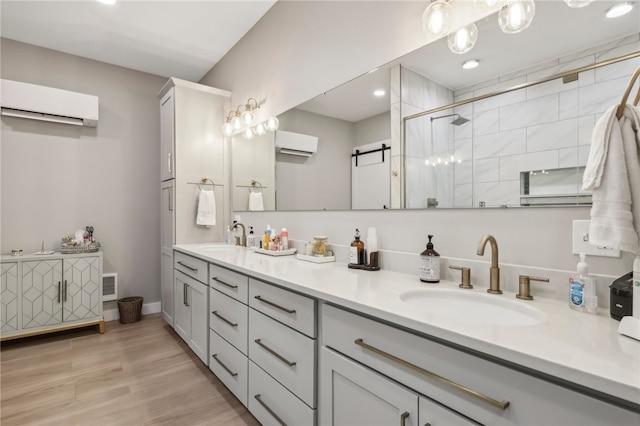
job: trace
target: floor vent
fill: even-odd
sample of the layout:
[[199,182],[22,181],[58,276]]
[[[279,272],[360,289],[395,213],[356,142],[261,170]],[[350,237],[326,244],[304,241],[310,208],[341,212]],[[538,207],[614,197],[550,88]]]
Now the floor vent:
[[108,273],[103,275],[103,301],[108,301],[117,300],[117,292],[118,288],[117,281],[117,273]]

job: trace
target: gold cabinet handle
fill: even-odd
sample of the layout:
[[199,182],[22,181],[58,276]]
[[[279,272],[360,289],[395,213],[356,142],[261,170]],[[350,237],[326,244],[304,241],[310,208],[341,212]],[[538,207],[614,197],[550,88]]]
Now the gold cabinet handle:
[[293,362],[288,360],[278,353],[261,342],[261,339],[255,339],[254,342],[281,361],[291,367],[296,365],[296,362]]
[[59,281],[58,284],[58,303],[61,303],[61,281]]
[[178,261],[177,263],[194,272],[197,272],[198,270],[198,269],[186,264],[181,261]]
[[184,283],[183,292],[183,304],[186,306],[190,306],[188,303],[187,297],[187,292],[188,284],[186,283]]
[[296,313],[296,310],[292,310],[281,306],[275,303],[270,301],[263,298],[259,295],[255,295],[254,298],[264,303],[290,314]]
[[237,376],[238,374],[237,372],[233,372],[219,359],[217,354],[213,354],[212,357],[212,358],[220,364],[224,370],[225,370],[233,377]]
[[217,311],[212,311],[212,314],[219,318],[221,320],[233,327],[237,327],[239,325],[236,323],[234,323],[225,318],[219,314],[218,315]]
[[400,364],[403,366],[430,378],[450,386],[459,391],[476,398],[493,406],[504,410],[510,405],[509,401],[499,401],[463,386],[450,380],[415,365],[375,347],[365,343],[362,338],[358,338],[353,342],[357,345],[377,354]]
[[260,405],[272,415],[282,426],[287,426],[287,424],[261,399],[261,395],[257,393],[254,397],[260,404]]
[[402,426],[406,426],[406,420],[409,416],[409,412],[406,412],[405,410],[405,412],[401,414],[400,421],[400,425]]
[[221,280],[216,277],[212,277],[213,280],[229,288],[236,289],[239,287],[237,285],[233,285],[225,282]]

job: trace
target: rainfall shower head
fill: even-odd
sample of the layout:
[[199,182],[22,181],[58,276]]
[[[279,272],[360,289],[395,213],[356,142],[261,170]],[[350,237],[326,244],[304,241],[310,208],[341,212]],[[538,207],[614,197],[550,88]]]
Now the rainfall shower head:
[[455,113],[457,114],[450,114],[437,117],[431,117],[431,122],[438,119],[449,117],[458,117],[452,121],[450,124],[457,126],[459,126],[466,123],[470,121],[469,119],[463,117],[459,114]]

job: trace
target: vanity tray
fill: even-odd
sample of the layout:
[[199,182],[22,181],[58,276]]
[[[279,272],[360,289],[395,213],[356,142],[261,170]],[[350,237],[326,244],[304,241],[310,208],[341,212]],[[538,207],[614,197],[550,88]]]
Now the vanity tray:
[[95,242],[90,244],[84,245],[79,245],[63,244],[60,249],[61,254],[89,253],[100,251],[100,242]]
[[256,248],[254,251],[257,253],[273,256],[283,256],[292,255],[296,253],[297,249],[295,248],[279,251],[265,250],[260,248]]
[[317,263],[324,263],[335,262],[336,260],[335,256],[310,256],[302,254],[298,254],[297,256],[296,254],[297,259],[310,262]]

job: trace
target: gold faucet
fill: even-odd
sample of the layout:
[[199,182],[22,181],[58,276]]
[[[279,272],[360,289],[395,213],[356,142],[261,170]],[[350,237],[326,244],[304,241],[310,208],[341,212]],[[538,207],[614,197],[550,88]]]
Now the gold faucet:
[[235,221],[234,222],[232,228],[233,229],[235,230],[239,225],[242,229],[242,233],[241,237],[235,237],[235,245],[246,247],[246,232],[245,225],[239,222]]
[[480,242],[477,250],[477,254],[481,256],[484,255],[484,250],[488,241],[491,246],[491,257],[490,280],[490,288],[486,291],[492,294],[500,294],[504,293],[500,289],[500,272],[498,264],[498,248],[497,243],[495,239],[492,235],[485,235]]

